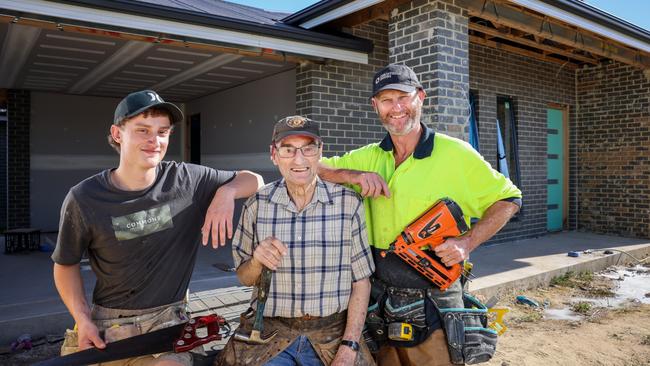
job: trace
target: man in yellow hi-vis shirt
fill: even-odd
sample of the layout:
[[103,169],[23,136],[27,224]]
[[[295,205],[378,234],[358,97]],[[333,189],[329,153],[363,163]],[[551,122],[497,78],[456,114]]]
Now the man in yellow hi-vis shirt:
[[421,123],[422,106],[426,95],[414,72],[407,66],[392,64],[379,71],[373,79],[372,104],[388,134],[381,142],[370,144],[340,156],[322,160],[319,174],[324,180],[357,185],[365,199],[367,226],[376,266],[375,283],[383,290],[376,300],[382,316],[387,323],[405,317],[404,322],[413,323],[417,331],[414,338],[408,341],[389,340],[383,344],[377,356],[378,365],[451,365],[452,361],[458,363],[458,357],[449,357],[452,349],[451,325],[441,319],[439,309],[463,308],[462,287],[459,280],[443,293],[397,256],[388,255],[384,258],[378,253],[388,247],[405,227],[439,199],[448,197],[459,204],[468,222],[470,217],[479,218],[466,235],[450,239],[435,248],[435,253],[446,266],[463,262],[474,249],[497,233],[521,207],[521,191],[507,178],[495,170],[466,142],[434,131]]

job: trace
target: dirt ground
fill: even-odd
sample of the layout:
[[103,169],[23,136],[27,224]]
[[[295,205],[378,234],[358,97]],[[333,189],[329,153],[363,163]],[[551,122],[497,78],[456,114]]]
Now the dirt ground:
[[[539,366],[556,365],[569,366],[573,365],[634,366],[650,366],[650,304],[643,304],[639,301],[628,301],[615,308],[604,306],[591,305],[582,298],[604,298],[612,296],[618,281],[587,273],[569,275],[554,279],[551,286],[523,292],[511,292],[502,296],[496,307],[506,307],[511,310],[505,317],[505,325],[509,328],[499,339],[496,355],[486,366]],[[45,343],[30,350],[7,355],[0,355],[0,365],[27,365],[56,356],[60,347],[61,342]],[[553,320],[545,313],[545,309],[570,309],[569,314],[581,316],[579,320]],[[516,295],[523,295],[540,303],[538,308],[516,303]],[[643,267],[640,271],[650,275],[650,267]],[[650,297],[650,293],[643,295]]]
[[[586,274],[574,274],[554,279],[552,286],[524,292],[525,296],[538,302],[541,306],[537,308],[516,303],[516,296],[523,292],[509,293],[496,305],[507,307],[511,310],[505,317],[505,322],[508,329],[499,339],[495,357],[484,365],[497,366],[579,365],[636,366],[650,366],[650,304],[644,304],[639,301],[627,301],[616,308],[591,305],[582,298],[606,298],[617,285],[617,281],[588,273]],[[548,309],[569,308],[572,315],[581,314],[580,320],[558,320],[550,319],[543,312],[544,303]],[[647,273],[650,269],[646,267],[640,271]],[[650,296],[650,292],[642,296]]]

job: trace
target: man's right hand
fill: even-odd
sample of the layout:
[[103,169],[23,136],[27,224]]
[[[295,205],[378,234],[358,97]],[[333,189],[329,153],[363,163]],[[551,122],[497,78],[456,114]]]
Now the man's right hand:
[[350,183],[357,185],[361,188],[360,194],[364,197],[370,197],[374,198],[378,197],[382,194],[388,198],[390,197],[390,192],[387,184],[383,178],[379,174],[371,172],[355,171],[350,175]]
[[288,250],[284,244],[276,238],[272,237],[268,237],[261,241],[255,249],[253,253],[253,260],[262,265],[274,271],[275,271],[281,262],[283,256],[287,254]]
[[104,340],[100,337],[98,329],[95,324],[90,321],[83,321],[77,324],[78,344],[79,350],[83,350],[95,347],[95,348],[104,349],[106,346]]

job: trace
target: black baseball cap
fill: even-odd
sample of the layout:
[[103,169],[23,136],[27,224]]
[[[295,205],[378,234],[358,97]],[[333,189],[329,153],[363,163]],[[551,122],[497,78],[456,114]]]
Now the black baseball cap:
[[419,88],[423,88],[418,79],[417,76],[412,69],[405,65],[395,64],[390,64],[376,73],[373,79],[373,89],[372,96],[374,96],[381,91],[389,89],[398,90],[409,93]]
[[182,111],[174,104],[164,101],[155,91],[149,90],[142,90],[128,95],[120,101],[115,111],[113,124],[119,124],[123,119],[133,117],[149,109],[154,107],[166,109],[171,114],[172,118],[171,123],[181,122],[184,119]]
[[295,115],[297,116],[289,116],[282,119],[277,122],[276,123],[273,130],[272,141],[274,143],[283,139],[288,136],[295,135],[300,135],[312,137],[317,140],[321,140],[321,137],[319,127],[317,123],[310,119],[305,117]]

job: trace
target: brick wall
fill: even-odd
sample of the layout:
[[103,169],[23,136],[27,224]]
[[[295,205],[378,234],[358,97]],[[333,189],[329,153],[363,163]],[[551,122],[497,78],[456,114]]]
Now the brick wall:
[[8,229],[24,227],[29,227],[30,223],[30,112],[30,92],[25,90],[8,90],[8,109],[8,162],[7,166],[8,182],[8,217]]
[[577,152],[579,167],[576,183],[580,202],[578,213],[580,228],[595,232],[649,238],[650,232],[650,74],[645,75],[637,68],[617,63],[582,69],[577,74],[578,85]]
[[387,23],[383,21],[374,21],[350,29],[349,33],[362,38],[373,40],[374,48],[367,65],[340,61],[329,61],[324,64],[311,63],[299,65],[296,71],[296,82],[297,86],[296,97],[297,103],[296,110],[298,114],[306,116],[320,122],[325,145],[324,155],[328,156],[341,154],[354,148],[378,141],[384,136],[385,132],[370,104],[371,82],[373,74],[388,63],[387,35]]
[[[547,147],[546,136],[547,122],[546,118],[548,103],[555,103],[569,106],[571,112],[575,103],[574,71],[563,69],[558,64],[544,62],[475,44],[470,44],[470,88],[477,92],[477,111],[481,154],[496,168],[496,104],[498,95],[513,97],[515,116],[517,121],[521,178],[524,208],[519,219],[508,224],[497,236],[492,239],[491,243],[542,235],[546,233],[546,208],[547,202],[546,169]],[[575,204],[575,195],[570,190],[569,199],[570,207],[569,218],[574,219],[576,215],[572,209]],[[575,219],[569,223],[571,228],[575,228]],[[570,154],[570,161],[575,162],[575,157]],[[574,116],[570,114],[570,121],[575,121]],[[575,145],[575,141],[571,141],[570,146]]]
[[6,104],[6,93],[0,92],[0,230],[7,229],[7,150],[7,137]]
[[417,74],[427,94],[422,113],[422,121],[436,130],[468,141],[468,93],[469,87],[468,50],[468,13],[453,0],[442,0],[430,1],[422,0],[408,2],[391,13],[389,32],[390,63],[403,63],[411,67]]

